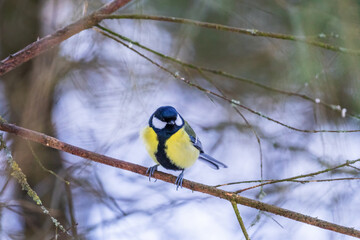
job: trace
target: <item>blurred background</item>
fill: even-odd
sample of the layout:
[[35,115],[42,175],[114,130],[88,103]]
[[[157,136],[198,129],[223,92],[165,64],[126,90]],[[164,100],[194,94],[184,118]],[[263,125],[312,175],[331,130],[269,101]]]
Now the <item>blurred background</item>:
[[[173,105],[192,126],[202,141],[205,151],[230,166],[217,172],[199,162],[185,172],[186,179],[210,185],[261,179],[280,179],[314,172],[360,158],[359,133],[307,133],[294,131],[240,108],[240,113],[248,120],[249,126],[231,104],[185,84],[122,45],[90,28],[65,41],[59,46],[24,64],[0,78],[0,115],[11,123],[47,134],[66,142],[89,150],[148,167],[153,165],[139,138],[139,131],[146,126],[149,117],[160,105]],[[314,130],[360,129],[359,56],[331,51],[297,42],[225,32],[184,24],[155,21],[122,19],[102,21],[101,25],[163,54],[197,66],[220,70],[270,87],[293,93],[284,94],[231,78],[192,69],[159,57],[132,44],[127,44],[174,73],[209,90],[219,93],[269,117],[296,128]],[[7,142],[30,184],[56,219],[77,239],[245,239],[229,202],[185,189],[177,191],[174,185],[159,181],[149,182],[147,177],[96,163],[23,140],[12,135],[6,135]],[[332,1],[282,0],[237,0],[207,1],[133,0],[116,14],[141,14],[177,17],[264,31],[302,36],[351,49],[360,49],[359,33],[360,2],[354,0]],[[241,193],[241,195],[342,225],[359,229],[359,180],[300,183],[288,182],[268,185]],[[10,54],[99,8],[108,1],[92,0],[52,0],[44,1],[0,0],[0,58],[4,59]],[[1,160],[0,239],[54,239],[56,230],[52,222],[26,194],[10,175],[6,160]],[[346,236],[239,205],[239,209],[251,239],[352,239]],[[354,168],[346,167],[305,180],[359,177],[359,163]],[[257,183],[226,185],[222,189],[233,191],[252,186]],[[306,94],[318,104],[294,95]],[[39,162],[60,176],[55,176],[42,168]],[[261,151],[254,131],[260,139]],[[323,106],[324,101],[332,106],[327,108]]]

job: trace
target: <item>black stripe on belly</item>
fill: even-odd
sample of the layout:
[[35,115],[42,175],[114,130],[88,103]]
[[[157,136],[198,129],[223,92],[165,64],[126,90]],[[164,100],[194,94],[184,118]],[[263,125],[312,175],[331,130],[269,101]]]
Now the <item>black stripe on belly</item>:
[[178,131],[178,130],[182,128],[175,125],[168,126],[170,125],[165,125],[167,126],[163,129],[159,129],[153,128],[154,130],[157,134],[158,142],[159,140],[157,151],[155,154],[156,158],[160,165],[167,169],[176,170],[183,170],[183,169],[173,164],[168,157],[165,150],[166,150],[165,143],[170,137]]
[[165,141],[159,141],[158,147],[157,151],[155,155],[157,159],[157,160],[161,166],[167,169],[176,170],[182,170],[184,169],[180,168],[173,164],[167,156],[165,152]]

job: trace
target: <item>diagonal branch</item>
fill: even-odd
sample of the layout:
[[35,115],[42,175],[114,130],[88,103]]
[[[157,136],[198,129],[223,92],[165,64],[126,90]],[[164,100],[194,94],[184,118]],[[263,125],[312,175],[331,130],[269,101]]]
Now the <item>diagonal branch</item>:
[[[303,174],[298,176],[288,178],[277,180],[272,180],[258,184],[258,185],[253,186],[243,189],[236,191],[236,193],[240,193],[245,191],[259,187],[261,187],[265,185],[272,184],[276,183],[289,181],[293,181],[300,178],[311,177],[321,174],[336,170],[337,169],[347,166],[351,167],[351,164],[354,164],[360,161],[360,159],[356,159],[356,160],[349,161],[349,160],[342,164],[338,165],[334,167],[329,168],[315,172],[307,174]],[[229,185],[236,184],[234,183],[230,183]],[[305,181],[301,181],[299,182],[303,182]]]
[[250,240],[250,239],[245,226],[241,216],[238,208],[236,203],[235,202],[231,202],[233,208],[236,216],[237,218],[244,235],[246,240]]
[[108,14],[112,13],[130,1],[131,0],[113,0],[113,1],[105,5],[91,14],[61,29],[50,35],[48,35],[30,44],[23,49],[14,54],[11,55],[5,59],[0,62],[0,76],[12,70],[31,59],[52,48],[56,46],[65,40],[78,33],[86,29],[90,28],[98,23],[103,19],[98,17],[104,14]]
[[330,130],[302,129],[290,126],[266,115],[242,104],[238,100],[232,99],[210,90],[204,88],[182,77],[177,73],[172,71],[161,65],[137,50],[132,47],[132,46],[125,43],[121,40],[99,29],[98,24],[95,29],[95,30],[99,32],[105,36],[112,39],[116,41],[137,54],[159,68],[168,73],[176,79],[180,80],[192,87],[196,88],[204,93],[212,95],[224,100],[233,105],[238,106],[254,114],[273,122],[282,126],[290,129],[296,131],[307,133],[351,133],[360,132],[360,129],[344,130]]
[[[360,238],[360,231],[353,228],[343,226],[315,218],[292,211],[255,200],[240,196],[235,193],[223,190],[210,186],[187,180],[184,180],[183,187],[195,191],[200,192],[224,199],[239,204],[282,216],[291,219],[318,227],[351,236]],[[147,168],[139,165],[109,157],[93,152],[68,144],[50,136],[11,124],[7,123],[0,118],[0,130],[14,134],[31,141],[37,142],[43,145],[97,162],[136,173],[140,174],[145,176]],[[169,183],[174,183],[177,177],[166,173],[155,171],[153,177]]]
[[285,40],[301,42],[318,47],[329,50],[342,53],[356,55],[360,55],[360,49],[352,49],[331,45],[327,43],[319,41],[314,40],[304,36],[298,36],[286,34],[268,32],[262,31],[255,29],[250,29],[234,27],[229,26],[215,23],[203,22],[190,19],[178,18],[174,17],[158,16],[147,15],[137,14],[129,14],[127,15],[108,15],[98,16],[104,19],[136,19],[149,20],[178,23],[194,25],[200,27],[206,28],[237,33],[248,35],[256,37],[265,37]]
[[[201,72],[202,71],[208,72],[217,75],[252,85],[262,88],[266,90],[290,96],[298,97],[310,102],[321,105],[325,107],[330,110],[337,111],[342,114],[343,109],[340,105],[332,104],[324,102],[322,99],[314,98],[304,94],[293,92],[272,87],[255,81],[226,72],[222,70],[205,67],[192,64],[169,56],[154,50],[141,44],[140,43],[113,31],[100,25],[95,25],[100,29],[120,39],[130,43],[139,47],[160,57],[171,61],[181,65]],[[349,108],[345,115],[359,120],[360,118],[356,113],[352,113]]]

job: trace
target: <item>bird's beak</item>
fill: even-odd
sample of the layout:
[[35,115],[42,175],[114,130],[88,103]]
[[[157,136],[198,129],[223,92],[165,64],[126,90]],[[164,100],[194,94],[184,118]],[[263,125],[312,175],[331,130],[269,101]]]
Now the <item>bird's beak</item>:
[[172,120],[167,123],[167,124],[171,125],[175,125],[175,121],[173,120]]

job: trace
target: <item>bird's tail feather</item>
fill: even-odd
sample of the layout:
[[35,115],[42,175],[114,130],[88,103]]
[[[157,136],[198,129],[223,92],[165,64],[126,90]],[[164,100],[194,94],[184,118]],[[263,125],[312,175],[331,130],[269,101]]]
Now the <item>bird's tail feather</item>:
[[200,160],[204,161],[204,163],[206,163],[212,168],[217,170],[221,168],[219,167],[227,168],[227,166],[221,162],[208,155],[204,153],[201,153],[199,157]]

